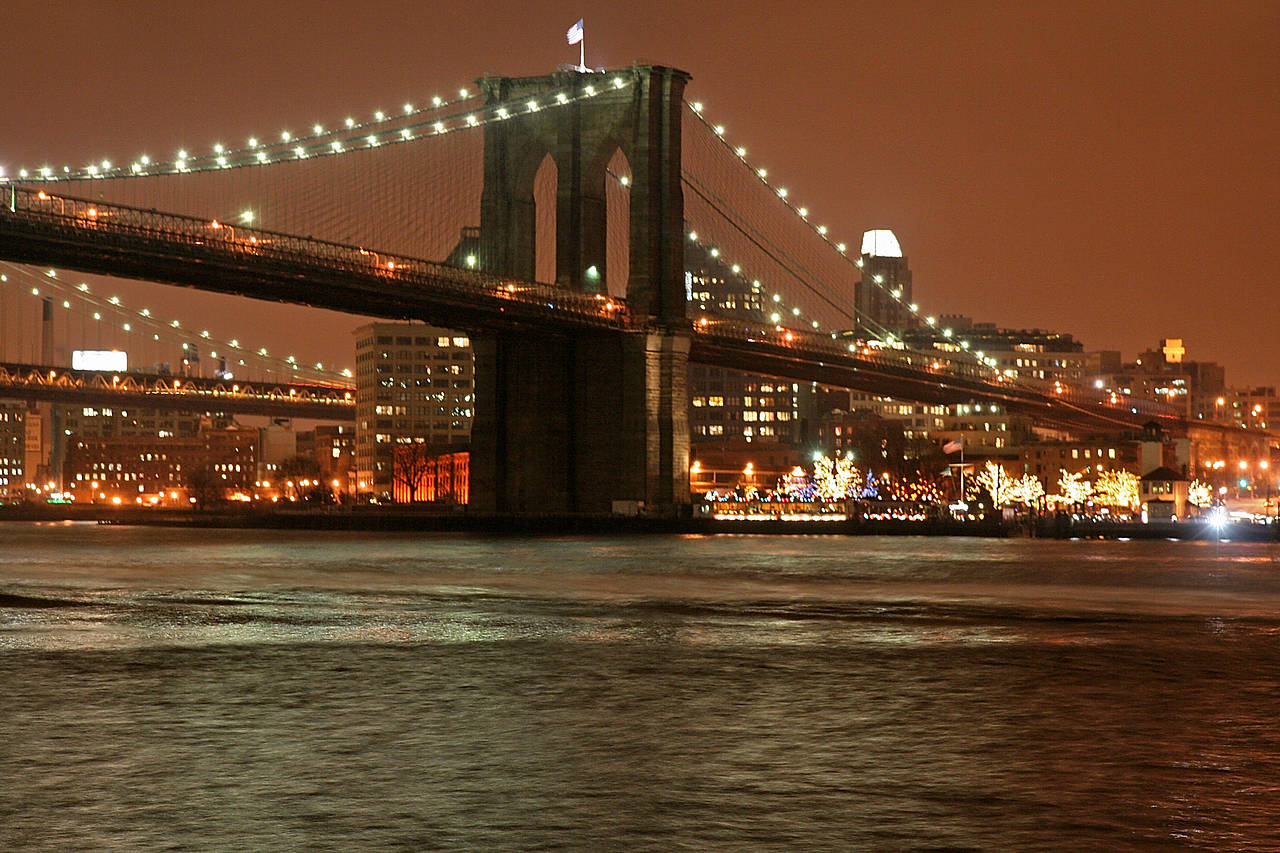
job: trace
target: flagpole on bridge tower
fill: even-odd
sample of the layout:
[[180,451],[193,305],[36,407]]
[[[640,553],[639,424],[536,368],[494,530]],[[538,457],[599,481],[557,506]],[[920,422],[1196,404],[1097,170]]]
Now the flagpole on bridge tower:
[[[959,491],[958,502],[963,503],[965,499],[964,484],[965,463],[964,462],[964,437],[963,434],[958,437],[947,442],[942,447],[943,454],[949,454],[958,450],[960,454],[959,471]],[[957,466],[953,463],[948,463],[948,470]]]
[[567,32],[566,36],[569,45],[578,44],[580,47],[580,61],[577,70],[584,73],[588,70],[585,65],[585,43],[584,20],[580,18]]

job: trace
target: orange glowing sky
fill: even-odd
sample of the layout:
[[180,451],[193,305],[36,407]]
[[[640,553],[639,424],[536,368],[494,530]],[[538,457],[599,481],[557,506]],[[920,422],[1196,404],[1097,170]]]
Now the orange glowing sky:
[[[2,18],[8,35],[0,107],[0,164],[11,174],[18,166],[128,158],[143,150],[175,150],[416,100],[466,84],[486,72],[539,75],[578,56],[564,41],[565,28],[585,15],[589,65],[622,66],[639,60],[681,67],[694,76],[688,93],[802,203],[853,246],[866,228],[894,228],[911,262],[917,301],[930,313],[960,313],[1014,327],[1040,327],[1073,333],[1089,349],[1120,349],[1130,358],[1167,336],[1185,338],[1189,358],[1222,362],[1230,384],[1280,384],[1280,167],[1280,5],[1273,2],[1085,2],[1065,3],[814,2],[799,4],[720,2],[575,5],[534,0],[517,4],[226,2],[55,3],[8,0]],[[252,305],[155,285],[127,284],[120,293],[180,316],[197,313],[221,334],[295,349],[303,360],[350,362],[350,318],[293,308]]]

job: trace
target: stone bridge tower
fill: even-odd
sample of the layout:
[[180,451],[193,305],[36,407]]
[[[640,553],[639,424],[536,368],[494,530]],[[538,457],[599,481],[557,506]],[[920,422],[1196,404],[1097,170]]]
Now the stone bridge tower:
[[[472,431],[471,495],[476,510],[502,512],[609,512],[614,501],[639,501],[651,512],[675,515],[689,504],[687,398],[689,336],[683,268],[683,204],[680,149],[683,91],[690,75],[670,67],[638,66],[605,75],[567,71],[531,78],[488,77],[479,81],[487,106],[511,105],[511,118],[485,124],[484,179],[477,263],[484,271],[533,281],[538,247],[534,179],[548,154],[557,168],[555,257],[557,285],[584,292],[601,291],[607,263],[606,180],[610,160],[619,149],[631,164],[628,300],[636,330],[562,337],[538,330],[476,336],[476,414]],[[519,108],[531,101],[547,105],[561,92],[571,101],[533,111]]]

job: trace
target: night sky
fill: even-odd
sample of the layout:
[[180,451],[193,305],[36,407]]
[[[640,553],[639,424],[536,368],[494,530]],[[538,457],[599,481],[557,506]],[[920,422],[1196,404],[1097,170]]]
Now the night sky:
[[[1089,349],[1120,349],[1130,358],[1165,337],[1184,337],[1189,358],[1222,362],[1230,384],[1280,384],[1280,2],[990,3],[889,2],[564,4],[534,0],[508,4],[218,2],[55,3],[7,0],[0,12],[6,39],[0,106],[0,167],[80,165],[264,135],[452,92],[486,72],[533,76],[578,58],[564,31],[584,16],[588,65],[625,66],[637,60],[680,67],[694,75],[688,94],[706,104],[706,113],[839,239],[856,246],[863,229],[888,226],[897,232],[913,268],[916,300],[929,313],[960,313],[1006,325],[1072,332]],[[351,319],[302,309],[256,306],[158,285],[119,285],[120,294],[180,316],[200,314],[217,334],[295,348],[300,358],[351,364]]]

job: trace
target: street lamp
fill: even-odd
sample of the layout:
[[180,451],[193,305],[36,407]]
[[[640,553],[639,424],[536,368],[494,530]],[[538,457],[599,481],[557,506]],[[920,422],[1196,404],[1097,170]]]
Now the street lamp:
[[1270,515],[1272,500],[1272,481],[1268,473],[1269,467],[1269,460],[1263,460],[1258,461],[1258,467],[1261,473],[1258,475],[1266,480],[1266,490],[1265,509],[1268,516]]

